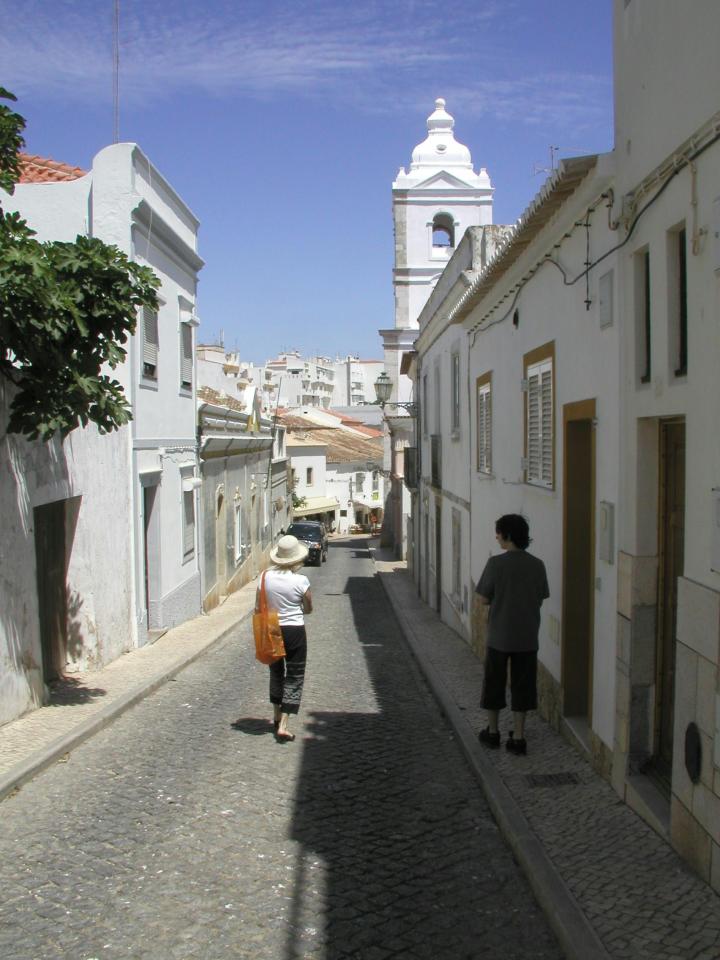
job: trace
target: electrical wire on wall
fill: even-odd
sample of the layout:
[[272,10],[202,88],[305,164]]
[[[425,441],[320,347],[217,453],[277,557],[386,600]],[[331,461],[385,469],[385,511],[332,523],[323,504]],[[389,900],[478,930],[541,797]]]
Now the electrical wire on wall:
[[[586,309],[590,307],[589,288],[589,273],[629,242],[640,220],[662,195],[680,172],[689,166],[693,177],[693,191],[696,174],[695,162],[703,153],[720,140],[720,126],[713,136],[699,148],[688,155],[677,159],[667,177],[658,189],[637,212],[627,226],[627,233],[623,240],[611,247],[596,259],[590,262],[589,251],[590,216],[597,209],[597,205],[590,205],[587,209],[584,218],[575,222],[574,227],[584,227],[586,231],[586,258],[584,269],[576,276],[570,279],[564,267],[548,253],[521,279],[513,289],[515,295],[508,310],[500,317],[487,323],[479,322],[467,333],[472,335],[471,347],[474,346],[477,333],[503,322],[511,316],[522,290],[531,277],[547,262],[560,272],[565,286],[573,286],[585,277],[586,281]],[[601,195],[601,199],[609,200],[608,207],[611,208],[613,197],[612,191]],[[698,239],[693,234],[693,253],[697,253],[699,249]],[[575,230],[571,230],[564,234],[562,240],[570,238]],[[616,230],[620,223],[610,224]],[[553,246],[560,248],[561,241]],[[692,212],[696,215],[695,206]]]

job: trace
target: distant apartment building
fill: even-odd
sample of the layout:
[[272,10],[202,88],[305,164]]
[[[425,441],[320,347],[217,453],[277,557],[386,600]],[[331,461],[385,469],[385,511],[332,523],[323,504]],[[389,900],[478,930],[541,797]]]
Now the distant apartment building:
[[384,367],[381,360],[361,360],[356,354],[334,359],[324,356],[303,357],[298,351],[282,352],[262,365],[240,362],[236,354],[227,354],[223,361],[221,347],[207,348],[208,361],[213,350],[218,353],[217,364],[227,367],[236,366],[240,377],[248,377],[263,393],[263,410],[269,411],[275,406],[286,408],[311,407],[323,409],[357,406],[374,401],[374,382]]

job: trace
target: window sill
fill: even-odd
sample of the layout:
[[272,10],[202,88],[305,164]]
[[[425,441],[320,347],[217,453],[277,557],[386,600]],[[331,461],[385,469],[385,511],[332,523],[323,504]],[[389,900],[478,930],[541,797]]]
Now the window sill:
[[149,391],[159,392],[159,382],[155,379],[150,379],[143,376],[140,380],[138,385],[140,389],[151,390]]
[[554,484],[547,484],[535,481],[531,481],[526,479],[524,482],[526,486],[528,486],[535,490],[541,491],[550,494],[554,494],[555,490]]

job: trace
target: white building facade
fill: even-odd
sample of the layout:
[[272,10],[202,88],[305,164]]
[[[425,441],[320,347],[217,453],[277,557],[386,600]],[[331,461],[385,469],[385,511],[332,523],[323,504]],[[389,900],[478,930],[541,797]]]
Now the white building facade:
[[288,524],[291,508],[288,492],[288,467],[284,443],[284,430],[262,415],[257,388],[249,384],[239,398],[231,398],[209,387],[200,387],[198,408],[202,486],[201,490],[202,584],[203,610],[210,610],[258,574],[267,564],[270,547]]
[[[3,454],[12,484],[3,486],[4,516],[1,605],[5,611],[0,641],[0,723],[44,702],[47,683],[57,676],[103,665],[129,649],[146,642],[153,629],[162,630],[200,612],[200,585],[195,520],[197,463],[193,348],[197,276],[202,264],[197,252],[197,219],[135,144],[117,144],[99,152],[88,174],[78,170],[57,182],[20,182],[12,197],[3,198],[4,209],[20,211],[41,240],[73,240],[80,233],[114,244],[132,260],[150,266],[161,280],[159,312],[144,311],[128,345],[128,361],[114,372],[133,408],[132,424],[104,437],[92,426],[74,431],[64,442],[40,443],[7,437]],[[34,169],[43,164],[33,157]]]
[[[616,194],[613,214],[617,227],[618,312],[622,317],[623,439],[620,458],[622,515],[618,529],[617,684],[613,777],[617,791],[659,829],[669,830],[674,845],[715,888],[720,890],[720,462],[717,375],[720,364],[720,99],[720,69],[715,42],[720,33],[720,8],[711,0],[698,0],[691,13],[669,0],[614,0]],[[653,784],[658,780],[668,788],[659,795]],[[674,60],[680,69],[666,69]]]
[[[615,0],[615,148],[612,154],[563,160],[509,236],[490,236],[490,226],[467,233],[421,314],[413,368],[421,412],[421,464],[414,539],[414,573],[422,595],[481,653],[484,648],[483,620],[471,595],[494,544],[494,521],[503,513],[520,512],[530,520],[532,547],[547,565],[551,596],[542,609],[539,660],[540,708],[592,761],[624,800],[672,844],[716,890],[720,887],[720,446],[717,441],[720,292],[720,70],[712,42],[720,33],[720,7],[707,1],[696,4],[690,19],[671,0]],[[667,71],[681,37],[686,51],[681,71]],[[483,242],[493,239],[498,245],[483,256]]]

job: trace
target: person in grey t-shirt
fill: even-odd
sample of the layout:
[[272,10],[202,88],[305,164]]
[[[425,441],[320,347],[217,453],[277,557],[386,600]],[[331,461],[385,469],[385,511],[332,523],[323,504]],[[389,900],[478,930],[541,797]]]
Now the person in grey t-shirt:
[[550,595],[544,563],[526,551],[530,542],[528,522],[518,514],[507,514],[496,521],[496,540],[505,553],[489,558],[476,589],[482,603],[489,606],[487,644],[481,706],[487,710],[488,726],[478,734],[481,743],[492,749],[500,746],[499,711],[506,706],[507,665],[509,660],[511,672],[511,703],[514,725],[506,743],[506,750],[516,754],[526,754],[527,746],[524,734],[526,712],[537,707],[537,690],[536,686],[538,637],[541,603]]

